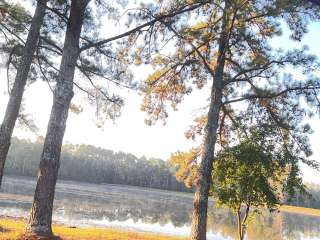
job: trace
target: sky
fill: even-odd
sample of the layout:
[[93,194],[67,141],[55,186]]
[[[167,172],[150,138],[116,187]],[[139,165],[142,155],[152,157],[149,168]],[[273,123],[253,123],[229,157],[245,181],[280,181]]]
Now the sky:
[[[88,144],[116,151],[121,151],[134,154],[139,157],[143,156],[150,157],[161,158],[167,160],[173,152],[186,150],[197,144],[185,138],[184,133],[193,122],[193,118],[199,110],[199,108],[204,106],[208,94],[200,91],[194,93],[186,97],[176,112],[170,111],[165,126],[162,122],[158,122],[155,126],[147,126],[144,122],[146,115],[140,111],[140,105],[142,101],[142,97],[135,92],[123,90],[121,95],[124,96],[126,105],[123,109],[121,117],[114,122],[110,121],[106,122],[102,129],[96,126],[94,110],[86,108],[82,113],[78,114],[70,113],[65,134],[64,141],[75,144]],[[52,104],[52,94],[46,83],[39,81],[27,87],[24,97],[26,112],[32,115],[35,122],[39,129],[39,134],[44,136],[46,132],[46,128]],[[310,52],[314,54],[320,58],[320,46],[319,42],[320,36],[320,24],[311,24],[309,32],[304,38],[301,44],[307,44],[310,48]],[[311,158],[320,160],[320,121],[317,117],[309,120],[314,132],[311,137],[310,140],[314,154]],[[2,121],[8,97],[6,82],[6,75],[4,71],[0,70],[0,118]],[[289,40],[286,30],[283,36],[272,41],[272,46],[276,47],[280,46],[289,49],[301,46]],[[304,181],[309,182],[320,183],[319,173],[302,165]],[[17,128],[14,131],[14,136],[21,138],[26,138],[35,139],[36,135],[30,132]],[[143,69],[139,69],[134,72],[136,80],[144,80],[147,76],[147,72]]]

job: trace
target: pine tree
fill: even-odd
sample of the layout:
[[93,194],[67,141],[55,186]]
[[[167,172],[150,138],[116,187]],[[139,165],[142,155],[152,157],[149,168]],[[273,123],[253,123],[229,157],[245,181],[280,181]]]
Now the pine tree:
[[[29,72],[33,59],[34,54],[36,50],[40,34],[40,29],[42,25],[44,19],[46,8],[47,0],[42,0],[37,2],[37,6],[32,20],[29,32],[18,63],[16,76],[14,83],[10,92],[10,96],[3,121],[1,125],[0,132],[0,188],[2,180],[4,167],[8,152],[13,131],[17,118],[18,118],[23,95]],[[10,23],[15,22],[16,19],[22,16],[16,15],[17,11],[15,11],[11,8],[12,6],[4,4],[7,10],[8,16],[3,18],[11,18],[13,19],[8,20],[6,25],[5,19],[0,23],[0,25],[5,29],[1,30],[5,35],[6,31],[12,34],[17,35],[16,28],[11,28]],[[14,9],[20,9],[15,6]],[[24,14],[21,15],[25,18]],[[19,19],[20,22],[22,19]]]
[[[45,235],[52,235],[52,214],[55,188],[60,164],[60,157],[63,138],[65,132],[69,109],[74,107],[70,104],[74,94],[73,86],[87,93],[90,100],[96,104],[97,108],[101,108],[104,114],[111,117],[118,117],[123,103],[122,98],[116,95],[109,95],[109,89],[104,86],[98,86],[94,83],[99,79],[106,80],[114,84],[118,87],[124,85],[128,88],[132,86],[130,81],[132,76],[127,66],[128,62],[120,54],[136,42],[136,37],[162,20],[198,8],[199,4],[183,7],[177,10],[161,14],[154,19],[145,22],[119,35],[106,39],[99,39],[99,20],[95,19],[96,15],[101,16],[106,15],[115,18],[119,17],[117,13],[117,4],[113,2],[112,6],[106,1],[96,1],[99,12],[95,12],[89,0],[72,0],[70,5],[67,1],[60,1],[48,9],[61,21],[56,21],[58,35],[60,30],[65,25],[66,31],[63,47],[61,47],[59,42],[53,41],[54,37],[41,39],[44,43],[43,48],[53,54],[62,55],[59,71],[48,59],[45,54],[38,54],[38,60],[53,70],[51,74],[56,80],[54,91],[53,104],[38,171],[38,176],[36,188],[27,230],[28,234]],[[84,89],[75,80],[76,70],[92,85],[93,89]],[[39,67],[44,78],[49,83],[48,77],[39,63]],[[115,40],[119,40],[118,44],[112,44]]]
[[[173,21],[162,21],[165,35],[163,42],[171,41],[175,49],[174,53],[162,52],[150,60],[157,70],[146,80],[143,90],[145,97],[141,108],[150,115],[148,122],[152,123],[160,119],[165,119],[168,115],[167,102],[174,108],[183,100],[184,96],[191,93],[194,89],[212,85],[207,115],[197,117],[198,125],[194,127],[196,134],[189,132],[189,136],[193,137],[199,133],[203,135],[203,142],[201,146],[192,151],[194,162],[198,167],[198,174],[195,180],[196,188],[192,221],[192,240],[206,240],[206,230],[208,198],[217,143],[223,143],[231,134],[227,122],[234,126],[240,127],[239,119],[241,115],[236,103],[241,103],[246,109],[242,117],[251,112],[257,119],[261,113],[269,115],[275,128],[284,133],[294,126],[286,124],[291,115],[298,116],[319,106],[318,96],[320,87],[320,81],[313,75],[317,70],[314,56],[308,54],[305,48],[286,51],[272,49],[268,41],[272,38],[281,35],[281,21],[285,21],[292,33],[291,38],[299,42],[307,30],[308,21],[319,21],[319,8],[302,1],[265,1],[227,0],[225,1],[213,1],[187,15],[179,16]],[[300,79],[289,73],[290,69],[302,69],[306,79]],[[304,97],[310,108],[301,106],[300,97]],[[173,7],[177,7],[181,2],[172,2]],[[250,108],[253,104],[257,108],[253,113]],[[188,161],[193,158],[188,155]],[[305,149],[307,155],[311,154]],[[177,158],[181,160],[182,154]],[[295,127],[302,126],[298,123]]]

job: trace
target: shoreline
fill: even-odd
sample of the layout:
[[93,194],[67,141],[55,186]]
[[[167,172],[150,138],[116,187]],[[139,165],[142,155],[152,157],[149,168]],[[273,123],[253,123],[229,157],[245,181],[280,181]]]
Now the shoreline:
[[[55,222],[53,224],[53,232],[58,238],[51,238],[23,237],[25,226],[26,226],[27,218],[22,217],[0,216],[0,240],[29,240],[44,239],[51,240],[55,239],[66,240],[71,240],[75,239],[84,240],[151,240],[184,240],[189,239],[186,237],[176,236],[168,234],[155,233],[127,228],[91,226],[76,226]],[[284,205],[279,208],[280,212],[305,215],[312,217],[320,217],[320,209],[316,209]]]
[[103,228],[97,227],[79,227],[69,226],[65,224],[55,223],[53,225],[53,230],[55,237],[51,238],[40,238],[29,236],[26,238],[24,236],[24,231],[27,219],[22,217],[18,217],[0,216],[0,240],[10,240],[29,239],[27,240],[43,239],[52,240],[57,238],[61,240],[71,240],[75,239],[84,240],[138,240],[184,240],[188,238],[182,237],[178,237],[159,234],[132,230],[128,229],[124,229],[108,227]]
[[320,217],[320,209],[318,209],[302,207],[287,205],[283,205],[279,208],[280,212],[281,212],[297,214],[305,215],[310,216],[316,217]]

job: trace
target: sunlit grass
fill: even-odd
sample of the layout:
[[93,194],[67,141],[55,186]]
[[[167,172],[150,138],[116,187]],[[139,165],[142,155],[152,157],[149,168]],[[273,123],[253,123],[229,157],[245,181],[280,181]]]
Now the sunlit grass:
[[316,216],[320,217],[320,209],[315,209],[311,208],[299,207],[286,205],[282,205],[284,206],[281,206],[280,210],[283,212],[295,213],[300,214],[308,215],[312,216]]
[[[129,231],[113,229],[89,228],[72,228],[64,226],[59,226],[55,225],[53,228],[54,234],[58,236],[64,240],[105,240],[182,240],[187,238],[171,237],[146,233],[140,233]],[[25,226],[25,221],[21,219],[0,218],[0,240],[12,240],[19,239],[23,235]]]

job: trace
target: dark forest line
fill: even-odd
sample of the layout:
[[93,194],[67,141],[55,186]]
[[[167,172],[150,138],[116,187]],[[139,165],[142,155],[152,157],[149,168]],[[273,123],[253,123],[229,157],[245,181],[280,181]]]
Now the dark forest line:
[[[119,184],[160,189],[166,190],[190,192],[192,190],[184,186],[184,184],[176,180],[172,169],[167,162],[161,159],[152,158],[148,159],[144,157],[139,158],[132,154],[121,152],[117,152],[88,145],[81,145],[65,144],[62,149],[61,162],[61,167],[59,173],[59,179],[80,181],[84,182],[102,184],[100,183],[115,184]],[[13,138],[5,170],[5,174],[9,174],[25,176],[36,176],[43,144],[41,140],[34,142],[17,138]]]

